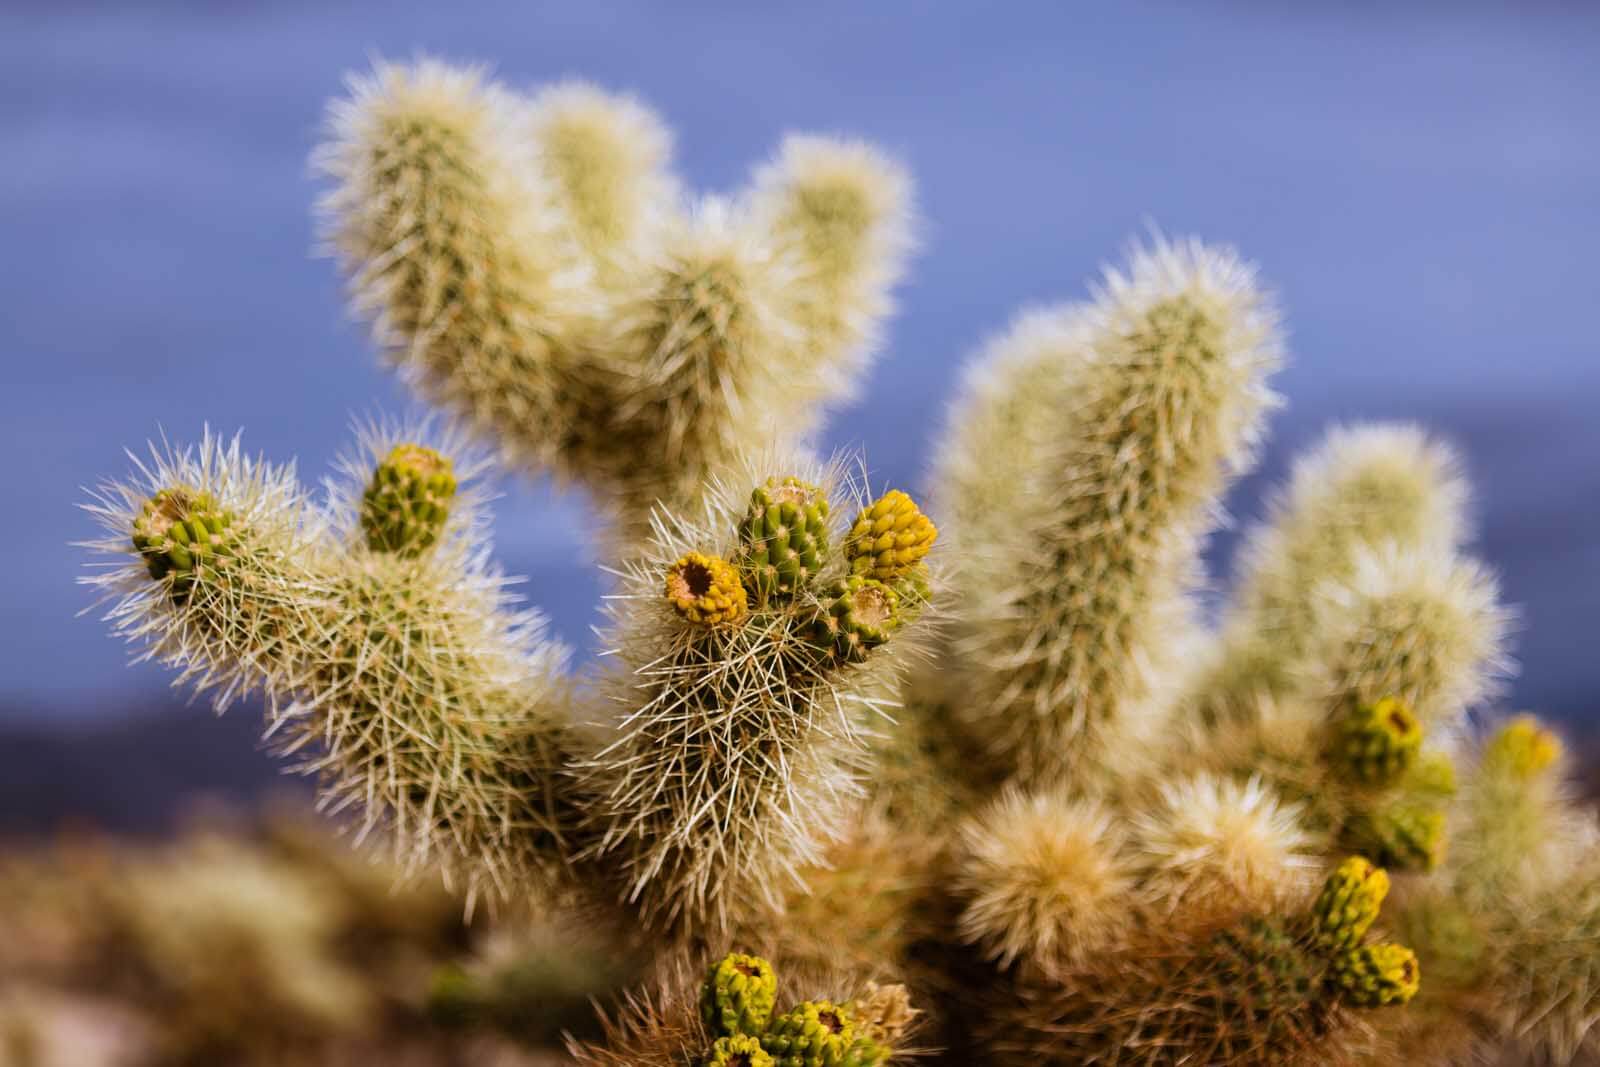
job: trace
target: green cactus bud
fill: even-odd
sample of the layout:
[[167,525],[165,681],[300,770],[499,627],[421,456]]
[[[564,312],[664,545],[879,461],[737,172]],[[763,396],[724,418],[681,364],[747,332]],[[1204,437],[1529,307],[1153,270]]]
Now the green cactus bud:
[[819,647],[830,650],[837,659],[846,662],[858,662],[864,659],[869,651],[886,643],[901,622],[898,597],[891,587],[873,579],[853,576],[834,583],[826,592],[829,598],[825,612],[815,619],[812,626],[812,640]]
[[376,467],[363,495],[360,518],[368,546],[374,552],[392,553],[405,557],[417,556],[436,543],[444,528],[457,487],[451,460],[432,449],[409,442],[394,446]]
[[1421,725],[1404,702],[1394,697],[1387,697],[1370,704],[1353,706],[1333,728],[1329,741],[1327,757],[1336,773],[1349,780],[1373,787],[1387,786],[1398,780],[1414,762],[1420,749],[1423,735]]
[[774,1057],[764,1049],[761,1040],[751,1035],[740,1034],[718,1038],[708,1055],[701,1061],[704,1067],[775,1067]]
[[739,532],[743,550],[739,564],[746,580],[762,604],[771,598],[786,599],[806,587],[821,569],[828,547],[828,501],[820,488],[791,477],[771,480],[753,491],[748,512]]
[[1533,779],[1558,761],[1563,754],[1564,748],[1560,738],[1552,731],[1545,727],[1536,716],[1525,714],[1511,718],[1495,733],[1485,748],[1483,759],[1486,766],[1501,770],[1515,778],[1525,781]]
[[846,541],[846,554],[854,574],[879,580],[891,584],[910,573],[927,554],[938,535],[938,530],[905,492],[892,490],[881,497],[856,517]]
[[1420,986],[1420,968],[1416,955],[1408,948],[1390,942],[1349,948],[1333,957],[1330,967],[1330,977],[1344,1000],[1356,1006],[1367,1008],[1408,1003]]
[[776,978],[770,963],[761,957],[734,953],[725,957],[712,967],[702,987],[700,1010],[707,1029],[714,1035],[759,1035],[767,1029],[774,1009],[776,992]]
[[1353,817],[1347,825],[1344,835],[1349,846],[1380,865],[1406,870],[1432,870],[1443,860],[1447,843],[1445,814],[1439,809],[1415,803],[1401,803]]
[[854,1020],[847,1008],[825,1001],[807,1001],[774,1019],[762,1043],[773,1055],[778,1067],[840,1067],[858,1062],[847,1058],[856,1044]]
[[668,569],[665,581],[665,595],[679,615],[691,623],[708,626],[734,622],[744,617],[748,608],[747,594],[737,571],[732,565],[717,557],[691,552],[681,557]]
[[1341,950],[1357,945],[1376,919],[1389,887],[1388,874],[1362,857],[1354,856],[1345,860],[1330,874],[1312,908],[1313,937],[1316,944],[1326,951]]
[[1454,796],[1458,790],[1456,767],[1450,756],[1442,752],[1422,752],[1402,781],[1403,788],[1410,795],[1441,800],[1446,800]]
[[230,553],[235,535],[232,514],[221,509],[214,497],[184,487],[162,489],[147,500],[132,525],[132,544],[145,560],[151,577],[158,581],[172,576],[171,592],[174,599],[180,601],[187,597],[197,573],[211,573],[216,562]]

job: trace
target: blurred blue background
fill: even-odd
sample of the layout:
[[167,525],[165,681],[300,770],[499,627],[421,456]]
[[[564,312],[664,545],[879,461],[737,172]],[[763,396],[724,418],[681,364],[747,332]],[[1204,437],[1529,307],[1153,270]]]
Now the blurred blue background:
[[[1595,620],[1600,608],[1600,271],[1600,4],[1359,3],[873,4],[470,4],[211,3],[95,6],[11,0],[0,11],[0,427],[12,571],[0,596],[0,716],[37,725],[111,718],[168,703],[165,673],[147,664],[130,669],[74,582],[84,555],[66,542],[92,535],[79,488],[128,468],[121,451],[158,433],[191,441],[207,421],[317,478],[344,441],[352,414],[406,408],[406,394],[377,364],[362,327],[347,318],[334,265],[315,257],[308,163],[326,100],[373,56],[484,60],[516,87],[572,74],[644,96],[678,130],[680,170],[699,188],[731,189],[793,128],[861,134],[905,158],[918,179],[925,241],[863,400],[832,420],[832,443],[863,445],[878,479],[917,482],[963,359],[1022,304],[1080,296],[1097,267],[1150,225],[1238,244],[1279,291],[1290,321],[1293,361],[1277,382],[1288,398],[1261,473],[1240,487],[1231,507],[1248,518],[1293,451],[1341,417],[1402,417],[1427,422],[1461,445],[1479,492],[1480,553],[1501,571],[1506,598],[1524,613],[1512,702],[1582,721],[1600,689]],[[583,548],[584,502],[514,478],[498,511],[499,555],[572,642],[586,643],[601,583]]]

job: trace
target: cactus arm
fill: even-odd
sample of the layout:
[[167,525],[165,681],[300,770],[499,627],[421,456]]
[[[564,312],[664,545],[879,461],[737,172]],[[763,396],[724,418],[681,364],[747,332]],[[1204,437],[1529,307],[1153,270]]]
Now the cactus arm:
[[569,420],[569,369],[586,310],[582,261],[530,154],[517,140],[518,102],[479,72],[424,60],[411,68],[386,64],[352,83],[351,94],[330,107],[327,138],[315,160],[334,185],[320,204],[328,239],[346,271],[356,312],[372,319],[390,360],[427,399],[462,418],[516,461],[573,473],[558,449]]
[[758,172],[749,198],[751,215],[789,265],[792,279],[781,295],[785,313],[797,328],[797,350],[809,373],[791,382],[796,401],[804,407],[848,397],[869,355],[878,343],[878,325],[890,311],[892,286],[899,280],[911,243],[911,181],[900,166],[864,143],[793,135],[785,140],[774,160]]
[[594,283],[602,293],[613,293],[626,286],[660,253],[663,242],[674,227],[680,225],[681,189],[671,170],[672,136],[657,115],[630,96],[609,93],[582,82],[566,82],[541,90],[523,105],[515,135],[532,149],[538,171],[547,179],[555,208],[566,225],[568,234],[592,268]]
[[1171,613],[1191,575],[1197,536],[1211,518],[1227,478],[1246,463],[1270,397],[1263,380],[1279,359],[1274,314],[1256,287],[1252,271],[1230,254],[1193,243],[1162,244],[1137,254],[1127,276],[1111,271],[1092,309],[1063,313],[1052,354],[1066,404],[1051,411],[1027,466],[1036,472],[1016,497],[1013,522],[986,524],[978,539],[956,534],[964,556],[978,557],[958,581],[965,612],[961,649],[971,668],[982,727],[1027,776],[1053,775],[1072,763],[1076,741],[1150,693],[1155,665],[1171,632]]
[[1458,459],[1451,448],[1415,427],[1398,424],[1365,424],[1332,428],[1315,448],[1295,460],[1288,484],[1270,502],[1266,519],[1250,527],[1239,552],[1235,593],[1223,624],[1222,659],[1199,685],[1198,712],[1207,719],[1250,713],[1257,695],[1281,696],[1294,688],[1293,666],[1313,647],[1319,634],[1314,595],[1324,583],[1349,581],[1360,553],[1390,543],[1422,553],[1454,553],[1465,539],[1468,492]]
[[[126,561],[98,580],[116,598],[111,615],[121,631],[179,669],[180,678],[215,691],[218,707],[254,688],[265,692],[274,746],[320,780],[321,804],[335,810],[355,806],[363,829],[385,831],[408,867],[438,865],[469,883],[508,891],[560,873],[566,817],[555,784],[568,754],[562,648],[545,639],[540,618],[515,609],[499,576],[486,566],[473,498],[455,499],[454,483],[430,465],[419,483],[393,472],[432,451],[402,444],[381,428],[369,432],[365,455],[350,465],[366,471],[364,481],[335,494],[342,520],[313,506],[288,469],[272,467],[208,436],[198,449],[161,455],[134,481],[102,490],[96,512],[109,533],[103,547]],[[202,554],[191,533],[212,512],[228,515],[224,536],[211,534],[211,551]],[[427,523],[439,523],[424,547],[416,538]]]
[[[833,589],[847,574],[848,562],[837,552],[819,558],[819,571],[797,568],[782,586],[764,583],[762,561],[793,550],[788,534],[773,539],[766,518],[807,523],[802,512],[814,508],[818,519],[849,497],[839,468],[787,460],[781,470],[799,470],[801,478],[767,482],[768,469],[714,486],[701,517],[679,517],[659,509],[639,557],[618,568],[621,590],[610,600],[608,638],[616,664],[602,682],[602,697],[614,711],[615,729],[607,746],[584,764],[593,802],[590,823],[594,859],[611,870],[646,922],[672,936],[715,938],[758,905],[776,909],[801,868],[822,862],[825,848],[845,833],[864,743],[862,729],[897,683],[905,637],[894,616],[896,600],[892,592],[870,605],[833,611]],[[678,607],[670,582],[677,563],[698,553],[739,562],[750,595],[748,613],[713,626],[689,618]],[[786,513],[769,493],[805,493],[806,508]],[[825,533],[816,539],[823,547],[840,539]]]

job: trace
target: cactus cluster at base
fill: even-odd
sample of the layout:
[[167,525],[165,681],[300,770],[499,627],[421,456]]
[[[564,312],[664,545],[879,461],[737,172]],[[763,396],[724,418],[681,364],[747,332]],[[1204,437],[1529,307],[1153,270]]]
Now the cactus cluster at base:
[[1298,912],[1240,914],[1153,927],[1130,936],[1115,952],[1100,953],[1069,967],[1016,973],[993,995],[994,1007],[985,1025],[987,1041],[1003,1064],[1061,1065],[1123,1061],[1150,1064],[1317,1064],[1349,1062],[1368,1050],[1369,1029],[1357,1015],[1371,1009],[1401,1005],[1417,992],[1420,970],[1410,950],[1386,943],[1362,943],[1376,915],[1386,878],[1357,858],[1337,867],[1314,902]]
[[[466,896],[593,918],[646,978],[573,1053],[584,1067],[869,1067],[904,1056],[913,995],[948,1063],[1289,1065],[1413,1061],[1433,1067],[1511,1051],[1564,1063],[1600,1049],[1598,822],[1569,783],[1561,739],[1530,716],[1496,722],[1511,620],[1491,570],[1472,557],[1467,485],[1455,450],[1408,424],[1336,426],[1304,455],[1243,537],[1226,602],[1214,613],[1204,551],[1230,489],[1256,462],[1286,345],[1276,298],[1233,248],[1154,235],[1089,284],[1085,299],[1024,314],[979,350],[938,440],[924,509],[900,489],[871,498],[860,459],[811,454],[821,417],[863,379],[910,244],[911,186],[899,166],[864,143],[796,135],[730,196],[690,196],[672,170],[668,130],[640,101],[575,82],[519,93],[482,72],[426,60],[379,67],[331,107],[320,166],[326,235],[388,361],[445,421],[368,427],[324,498],[231,441],[164,449],[92,497],[108,564],[93,575],[113,630],[223,707],[259,693],[272,749],[318,779],[320,804],[389,843],[408,873],[437,872]],[[607,585],[596,661],[578,671],[493,562],[478,448],[591,495]],[[460,1021],[517,1015],[515,996],[488,1009],[460,972],[441,972],[436,1007]],[[707,957],[732,942],[765,954],[807,1000],[791,1000],[760,956]],[[1393,872],[1392,943],[1372,935]]]
[[763,958],[735,953],[714,964],[701,989],[701,1009],[707,1032],[715,1040],[709,1053],[699,1060],[696,1067],[877,1067],[887,1064],[893,1055],[892,1042],[899,1038],[908,1013],[876,1013],[878,1018],[858,1024],[854,1003],[837,1004],[827,1000],[804,1001],[774,1015],[777,981],[771,964]]

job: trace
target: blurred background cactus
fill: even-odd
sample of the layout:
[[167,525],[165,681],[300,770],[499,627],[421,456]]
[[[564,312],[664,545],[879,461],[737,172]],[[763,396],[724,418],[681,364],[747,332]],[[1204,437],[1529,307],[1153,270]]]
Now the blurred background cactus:
[[[333,104],[319,161],[327,237],[387,358],[443,419],[369,423],[323,495],[230,438],[159,448],[86,505],[102,527],[94,585],[114,630],[224,707],[259,694],[272,747],[317,780],[321,806],[385,845],[397,874],[442,878],[470,913],[495,912],[496,936],[438,951],[409,994],[443,1034],[488,1030],[536,1046],[567,1030],[569,1055],[588,1064],[877,1065],[934,1055],[952,1063],[1452,1063],[1509,1053],[1567,1063],[1600,1047],[1600,880],[1595,819],[1565,784],[1562,741],[1537,719],[1495,717],[1511,622],[1489,570],[1470,557],[1464,474],[1449,447],[1411,425],[1342,426],[1301,462],[1246,537],[1222,616],[1208,610],[1202,544],[1223,521],[1221,494],[1253,464],[1286,350],[1276,298],[1235,250],[1153,234],[1073,302],[1023,315],[977,354],[931,464],[927,500],[880,486],[857,455],[817,456],[812,432],[869,365],[913,240],[910,178],[886,155],[853,140],[792,136],[735,196],[691,197],[672,174],[666,127],[639,101],[575,83],[523,94],[473,70],[422,60],[379,67]],[[328,895],[294,888],[256,855],[196,849],[116,881],[155,982],[279,1019],[260,1052],[336,1026],[382,1033],[385,1000],[341,967]],[[577,668],[492,562],[483,479],[488,456],[583,487],[602,505],[608,593],[599,661]],[[198,1057],[255,1023],[213,1016],[179,1039]],[[37,1057],[35,1031],[17,1028],[11,1046]],[[158,889],[190,886],[195,916]],[[236,943],[223,961],[195,949]]]

